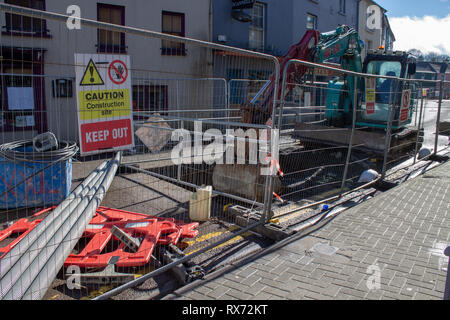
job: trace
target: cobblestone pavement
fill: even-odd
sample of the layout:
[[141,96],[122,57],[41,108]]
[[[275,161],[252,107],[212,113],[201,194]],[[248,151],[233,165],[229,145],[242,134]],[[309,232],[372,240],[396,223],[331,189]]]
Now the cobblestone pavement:
[[[176,291],[164,299],[205,300],[211,299],[228,300],[249,300],[352,299],[443,299],[448,258],[444,256],[443,251],[450,243],[450,161],[418,177],[344,212],[322,228],[301,239],[287,241],[283,246],[277,245],[268,251],[219,271]],[[376,279],[380,280],[378,287]]]

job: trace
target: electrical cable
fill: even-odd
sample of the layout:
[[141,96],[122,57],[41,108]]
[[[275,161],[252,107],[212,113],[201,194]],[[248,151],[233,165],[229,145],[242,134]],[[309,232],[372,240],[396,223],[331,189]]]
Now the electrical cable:
[[0,194],[0,198],[35,176],[47,169],[56,164],[70,159],[77,153],[79,149],[76,144],[77,143],[62,141],[60,143],[61,148],[44,152],[28,151],[18,151],[15,149],[33,146],[33,140],[22,140],[0,145],[0,156],[9,161],[18,164],[26,165],[26,163],[42,163],[48,161],[52,161],[48,165],[32,174]]
[[39,163],[45,161],[64,161],[69,159],[75,155],[79,151],[76,143],[72,142],[60,141],[61,148],[44,152],[28,151],[23,150],[29,147],[34,146],[32,140],[21,140],[18,141],[7,143],[0,145],[0,156],[12,162],[16,163],[20,162],[21,163],[25,162],[32,163]]

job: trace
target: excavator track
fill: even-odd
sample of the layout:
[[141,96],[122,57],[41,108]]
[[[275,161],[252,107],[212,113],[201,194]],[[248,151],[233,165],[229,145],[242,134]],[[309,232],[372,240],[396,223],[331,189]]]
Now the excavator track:
[[[300,140],[305,147],[314,148],[332,146],[348,146],[351,138],[351,129],[302,123],[297,123],[294,132],[294,137]],[[388,154],[388,161],[403,159],[407,156],[413,156],[416,149],[416,141],[417,143],[417,151],[419,151],[423,142],[423,129],[419,130],[413,127],[406,127],[391,134],[390,148]],[[379,132],[359,130],[355,130],[353,138],[353,149],[364,152],[373,157],[382,159],[385,153],[386,137],[385,132]]]

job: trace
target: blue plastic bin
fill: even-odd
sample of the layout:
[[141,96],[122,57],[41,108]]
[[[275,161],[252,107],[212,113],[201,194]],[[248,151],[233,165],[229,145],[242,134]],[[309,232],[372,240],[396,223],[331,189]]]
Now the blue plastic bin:
[[[72,160],[57,163],[44,170],[33,177],[28,179],[6,194],[2,194],[11,187],[21,182],[34,173],[48,166],[53,161],[44,161],[37,163],[24,162],[16,163],[0,157],[0,196],[0,209],[9,209],[58,205],[69,195],[72,181]],[[27,147],[26,151],[32,151],[32,147]]]

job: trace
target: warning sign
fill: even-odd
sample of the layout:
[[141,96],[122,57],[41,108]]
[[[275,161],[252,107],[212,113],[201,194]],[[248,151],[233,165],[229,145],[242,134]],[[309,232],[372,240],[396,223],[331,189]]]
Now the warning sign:
[[366,80],[366,113],[367,115],[371,115],[375,113],[375,102],[376,90],[375,92],[376,79],[374,78],[369,78],[367,79]]
[[89,123],[81,125],[81,141],[84,147],[84,152],[96,152],[104,150],[110,150],[115,148],[119,145],[130,145],[134,142],[132,140],[133,134],[130,130],[131,126],[131,119],[124,119],[126,120],[107,121],[105,122]]
[[400,122],[408,121],[410,108],[411,98],[411,89],[408,90],[404,90],[402,93],[402,98],[400,112]]
[[86,155],[134,148],[134,141],[132,112],[131,81],[129,77],[130,63],[130,56],[121,56],[117,60],[117,55],[75,54],[78,112],[80,143],[81,154]]
[[129,116],[131,111],[129,107],[130,103],[130,91],[126,89],[119,90],[109,90],[89,91],[79,92],[79,107],[81,120],[89,120],[125,116]]
[[128,69],[126,65],[120,60],[115,60],[109,65],[108,72],[109,77],[112,82],[119,85],[123,83],[127,80],[128,76]]
[[104,85],[104,83],[94,63],[91,58],[86,68],[85,72],[80,83],[80,86],[102,85]]

